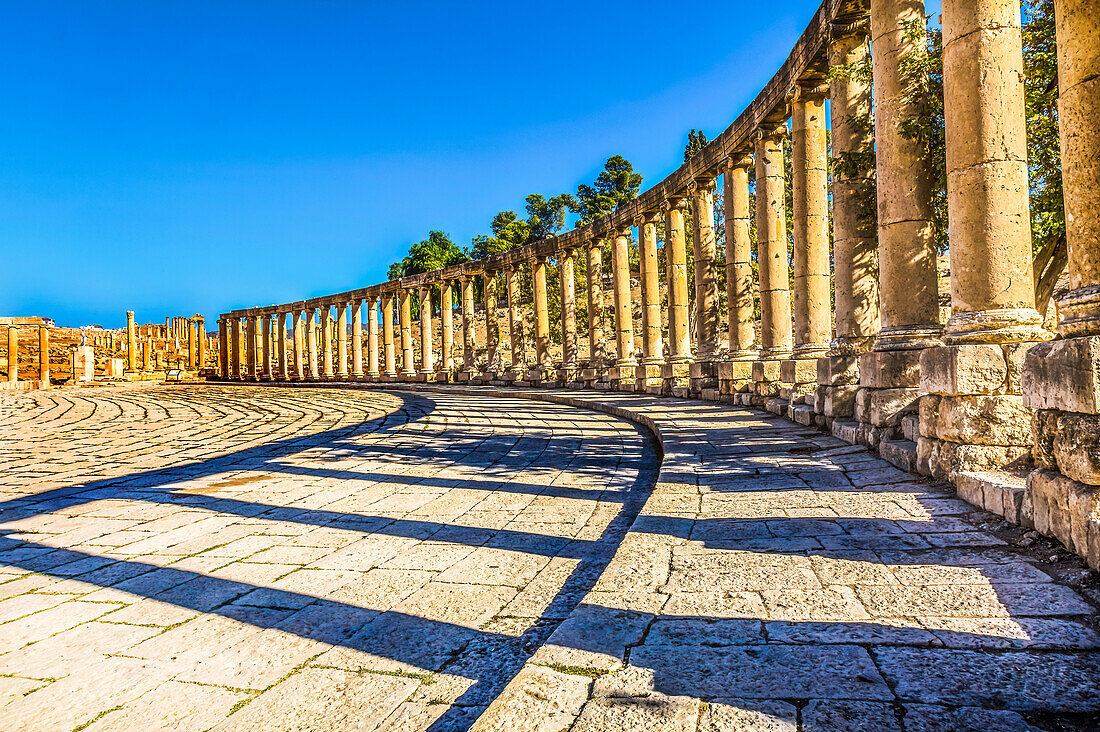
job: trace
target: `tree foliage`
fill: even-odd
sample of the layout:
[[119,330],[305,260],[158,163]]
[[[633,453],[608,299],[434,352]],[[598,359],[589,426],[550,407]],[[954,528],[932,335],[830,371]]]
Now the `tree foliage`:
[[706,135],[700,130],[693,129],[689,130],[688,141],[685,147],[684,156],[684,161],[687,162],[696,154],[704,148],[708,142]]
[[578,224],[585,225],[599,217],[612,211],[620,205],[634,199],[637,195],[643,180],[641,174],[635,173],[630,162],[617,154],[607,160],[592,186],[584,184],[578,186],[576,196],[572,199],[570,209],[579,216]]
[[441,231],[434,230],[429,232],[428,238],[412,245],[407,256],[399,262],[392,264],[387,275],[392,279],[422,273],[468,261],[469,257],[463,249],[452,242],[448,235]]

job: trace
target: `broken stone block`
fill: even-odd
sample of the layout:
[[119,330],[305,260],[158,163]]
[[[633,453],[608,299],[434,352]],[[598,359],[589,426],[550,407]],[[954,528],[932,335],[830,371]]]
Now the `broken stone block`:
[[1007,366],[1003,352],[998,345],[982,344],[930,347],[920,353],[920,388],[927,393],[949,395],[970,395],[993,394],[1004,390],[1007,379]]
[[901,424],[902,432],[906,440],[916,443],[920,435],[919,425],[920,419],[919,414],[911,414],[904,416],[901,420]]
[[1024,405],[1034,409],[1052,409],[1089,414],[1100,414],[1100,335],[1059,340],[1036,344],[1027,351],[1021,376],[1021,391],[1024,397]]
[[1031,412],[1023,406],[1022,397],[1010,395],[994,396],[943,396],[934,401],[922,397],[920,409],[920,430],[922,435],[959,443],[970,443],[982,445],[1031,445]]
[[867,412],[870,424],[880,427],[899,427],[902,416],[916,412],[920,393],[917,388],[898,388],[894,389],[869,389]]
[[1049,470],[1039,469],[1029,474],[1027,497],[1036,531],[1060,540],[1068,548],[1084,558],[1093,569],[1100,569],[1100,487],[1081,483]]
[[1031,424],[1035,437],[1035,451],[1037,464],[1048,469],[1056,470],[1074,480],[1091,485],[1100,485],[1100,415],[1093,415],[1048,411],[1038,411]]
[[878,447],[881,457],[900,469],[909,472],[916,472],[917,456],[916,444],[908,440],[883,440]]
[[893,351],[864,353],[860,357],[859,366],[860,386],[884,389],[893,388],[917,388],[920,384],[920,351],[913,350],[909,351]]
[[[918,444],[918,471],[939,479],[949,478],[959,472],[967,472],[999,470],[1010,467],[1025,467],[1030,465],[1030,446],[998,446],[963,444],[931,438],[922,437]],[[926,468],[928,472],[923,472],[921,468]]]

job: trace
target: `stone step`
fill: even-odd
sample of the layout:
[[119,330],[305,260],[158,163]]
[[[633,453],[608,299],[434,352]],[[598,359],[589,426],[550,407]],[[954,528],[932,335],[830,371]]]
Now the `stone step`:
[[797,423],[803,425],[810,426],[814,424],[814,412],[812,406],[802,405],[790,406],[790,418]]
[[879,454],[886,460],[900,469],[909,472],[915,472],[917,461],[917,446],[915,442],[908,440],[885,440],[879,444]]
[[1024,501],[1027,490],[1025,475],[999,471],[971,471],[957,473],[955,479],[957,496],[971,504],[995,514],[1014,524],[1030,525],[1030,518],[1024,515]]
[[788,401],[780,398],[771,398],[766,401],[765,406],[766,410],[774,414],[782,416],[787,416],[787,409],[789,405]]
[[859,423],[854,421],[845,421],[835,420],[832,425],[832,432],[833,436],[855,446],[858,441]]

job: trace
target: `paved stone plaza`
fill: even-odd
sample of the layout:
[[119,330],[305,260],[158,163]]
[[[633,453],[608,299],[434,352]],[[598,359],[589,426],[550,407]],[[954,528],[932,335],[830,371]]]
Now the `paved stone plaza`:
[[767,414],[715,404],[626,394],[289,388],[253,386],[146,387],[0,394],[0,573],[0,730],[347,730],[605,730],[954,730],[1095,729],[1100,711],[1100,662],[1096,580],[1076,558],[953,499],[949,486],[921,481],[857,447]]

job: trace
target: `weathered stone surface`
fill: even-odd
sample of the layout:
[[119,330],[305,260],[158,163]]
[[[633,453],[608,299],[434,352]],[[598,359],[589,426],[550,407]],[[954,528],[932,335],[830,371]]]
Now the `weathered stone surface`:
[[588,698],[591,680],[587,677],[559,672],[542,666],[530,665],[522,669],[500,696],[495,699],[471,728],[471,732],[509,732],[516,729],[528,729],[543,732],[556,732],[569,726],[577,717]]
[[825,397],[823,413],[827,416],[839,419],[850,417],[854,415],[857,394],[860,387],[853,385],[842,385],[840,386],[825,387]]
[[920,350],[912,351],[889,351],[864,353],[859,358],[859,386],[886,389],[915,388],[920,387]]
[[973,344],[937,347],[924,349],[920,354],[920,388],[925,393],[947,395],[966,395],[993,394],[1006,390],[1008,369],[1004,354],[1000,346],[987,344]]
[[1025,504],[1037,531],[1056,538],[1073,551],[1084,557],[1093,569],[1100,569],[1100,487],[1083,484],[1051,471],[1039,469],[1029,475]]
[[816,383],[817,373],[817,359],[788,359],[780,362],[780,380],[785,383]]
[[1090,336],[1051,341],[1037,344],[1027,351],[1021,376],[1021,388],[1025,405],[1032,409],[1049,409],[1090,414],[1100,414],[1100,336]]
[[1002,469],[1008,467],[1027,467],[1030,461],[1031,450],[1030,446],[1007,446],[963,444],[925,437],[918,440],[918,472],[939,479],[947,478],[960,471],[977,472]]
[[1037,463],[1044,467],[1057,470],[1073,480],[1092,485],[1100,485],[1100,415],[1082,414],[1042,410],[1036,413],[1032,421],[1032,429],[1035,439]]
[[1026,491],[1026,479],[1019,475],[1003,472],[988,471],[982,472],[964,472],[956,473],[954,480],[959,497],[974,505],[1001,516],[1010,522],[1027,526],[1031,526],[1031,517],[1023,513],[1024,498]]
[[857,421],[871,424],[877,427],[898,427],[903,416],[917,411],[920,395],[919,390],[914,388],[876,389],[861,387],[857,393],[854,412]]
[[708,703],[700,718],[699,732],[797,732],[797,709],[788,703],[777,701],[766,701],[747,699],[718,699]]
[[847,356],[824,357],[817,360],[817,382],[822,385],[834,386],[847,385],[859,385],[859,356]]
[[754,361],[752,367],[752,379],[756,382],[777,382],[781,381],[781,362],[777,360],[767,360],[765,361]]
[[920,428],[922,436],[960,443],[970,443],[978,445],[1031,445],[1031,412],[1025,408],[1021,397],[1010,395],[996,396],[942,396],[937,399],[922,397],[920,401]]
[[622,730],[653,730],[657,732],[693,732],[697,730],[700,703],[690,696],[668,696],[657,692],[641,697],[595,698],[587,703],[572,729],[596,732],[618,732]]

